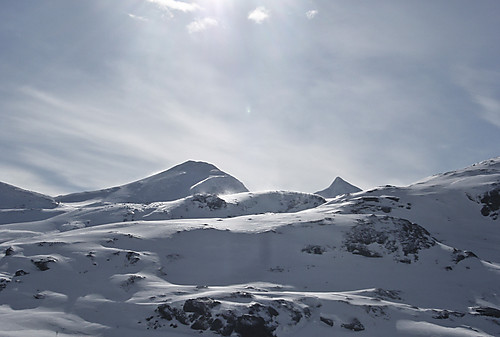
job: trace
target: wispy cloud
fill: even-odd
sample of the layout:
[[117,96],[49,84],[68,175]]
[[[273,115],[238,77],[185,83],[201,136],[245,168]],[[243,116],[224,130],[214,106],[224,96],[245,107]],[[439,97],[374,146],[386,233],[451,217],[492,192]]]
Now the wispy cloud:
[[260,24],[264,21],[268,19],[270,16],[270,11],[263,6],[260,6],[255,9],[249,13],[248,18],[249,20],[253,21],[258,24]]
[[491,97],[484,96],[476,94],[474,97],[475,101],[480,105],[482,109],[481,116],[483,119],[495,125],[500,128],[500,102]]
[[132,19],[138,21],[144,22],[148,21],[148,19],[144,17],[135,15],[130,13],[127,15]]
[[218,25],[218,21],[212,18],[208,17],[207,18],[199,19],[196,20],[187,25],[188,32],[191,33],[195,33],[203,31],[209,28],[209,27],[213,27]]
[[198,5],[193,3],[184,2],[175,0],[147,0],[147,1],[155,4],[163,8],[168,9],[176,10],[184,12],[190,12],[201,9],[202,8]]
[[310,10],[306,12],[306,17],[309,19],[313,19],[318,13],[318,11],[316,10]]
[[458,84],[467,91],[474,103],[476,103],[480,108],[477,112],[479,117],[495,126],[500,128],[500,100],[497,99],[495,88],[500,87],[500,72],[479,70],[466,67],[462,67],[457,70],[456,75]]

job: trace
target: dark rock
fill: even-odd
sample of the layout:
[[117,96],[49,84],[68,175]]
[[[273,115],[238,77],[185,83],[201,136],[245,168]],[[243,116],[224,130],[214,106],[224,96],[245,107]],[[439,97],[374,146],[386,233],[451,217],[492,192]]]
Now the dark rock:
[[346,245],[347,251],[353,253],[351,254],[366,256],[364,257],[379,258],[383,256],[380,253],[369,250],[366,246],[362,245],[356,245],[348,244],[350,245]]
[[16,271],[14,276],[16,277],[23,276],[29,274],[29,273],[24,271],[24,270],[21,269]]
[[491,317],[500,318],[500,310],[495,308],[489,307],[474,307],[473,310],[480,315],[485,316]]
[[362,197],[363,202],[364,201],[373,202],[379,202],[379,198],[377,197],[367,197],[366,196]]
[[484,205],[481,210],[481,214],[484,216],[490,216],[494,219],[498,219],[498,212],[500,209],[500,188],[497,188],[493,190],[486,193],[481,197],[480,202]]
[[215,210],[227,207],[227,205],[226,201],[220,198],[216,195],[206,194],[197,194],[193,196],[192,200],[201,204],[200,209],[204,205],[205,205],[211,210]]
[[197,299],[188,299],[184,304],[183,308],[184,312],[192,312],[202,316],[206,315],[210,315],[210,309],[214,308],[215,306],[220,305],[220,302],[214,300],[209,298],[201,298]]
[[478,258],[477,255],[470,251],[463,251],[456,249],[454,249],[453,255],[453,259],[455,263],[459,263],[459,262],[468,258]]
[[298,310],[296,308],[291,302],[283,300],[276,300],[272,302],[277,305],[281,308],[289,312],[290,317],[295,323],[299,323],[303,316],[303,314]]
[[38,293],[33,296],[35,299],[44,299],[45,297],[45,295],[41,293]]
[[424,228],[416,224],[414,224],[404,219],[400,219],[398,223],[398,239],[400,240],[405,256],[409,254],[416,254],[421,249],[426,249],[431,247],[435,245],[435,240],[432,239],[429,232]]
[[141,259],[139,258],[140,254],[132,251],[130,251],[126,253],[126,257],[127,261],[131,264],[134,264],[136,263]]
[[223,327],[220,331],[220,334],[223,336],[229,336],[233,333],[234,329],[234,324],[229,323]]
[[[415,261],[419,258],[417,254],[419,250],[429,248],[437,243],[424,228],[405,219],[395,218],[386,216],[382,217],[373,215],[367,219],[362,219],[358,220],[359,224],[353,227],[345,235],[344,245],[348,252],[369,257],[381,257],[383,252],[389,254],[395,254],[395,260],[401,260],[401,253],[405,256],[412,254]],[[367,247],[372,244],[378,244],[381,249],[374,251]]]
[[270,316],[275,317],[273,316],[278,316],[279,314],[279,312],[275,309],[273,307],[269,306],[270,307],[267,307],[268,312]]
[[326,250],[324,247],[317,245],[309,245],[307,246],[300,251],[305,252],[309,254],[315,254],[319,255],[323,254]]
[[331,319],[321,316],[320,317],[320,321],[332,327],[334,325],[334,321]]
[[213,331],[221,331],[221,330],[224,326],[223,321],[218,318],[214,320],[213,321],[210,326],[210,330]]
[[46,257],[48,258],[43,258],[35,260],[32,259],[31,261],[39,270],[44,271],[51,269],[48,266],[49,263],[52,263],[57,261],[56,259],[51,257]]
[[452,316],[457,317],[461,317],[465,316],[465,314],[460,312],[445,310],[433,310],[437,313],[433,316],[431,316],[435,319],[449,319],[451,315]]
[[13,247],[8,247],[5,251],[5,256],[9,256],[13,255],[14,251]]
[[131,275],[123,282],[122,282],[121,286],[126,289],[133,285],[138,281],[139,281],[146,278],[144,276],[136,275]]
[[390,213],[392,209],[391,207],[387,206],[382,206],[381,209],[384,213]]
[[274,337],[272,331],[266,324],[266,323],[262,317],[255,316],[251,315],[243,315],[239,317],[238,316],[234,330],[237,333],[242,337]]
[[208,297],[189,299],[184,302],[181,308],[175,308],[166,303],[159,305],[155,311],[159,320],[152,322],[146,319],[149,328],[158,328],[166,325],[160,321],[164,319],[169,321],[176,320],[185,325],[190,325],[192,329],[202,332],[208,329],[214,333],[224,336],[229,336],[236,333],[239,337],[274,337],[273,333],[279,323],[276,318],[283,314],[283,318],[292,320],[291,325],[298,323],[305,314],[307,318],[311,316],[311,311],[307,307],[304,309],[298,307],[292,302],[283,299],[275,300],[269,305],[264,305],[260,303],[251,303],[247,308],[247,310],[237,315],[230,310],[213,309],[222,304],[220,302]]
[[8,283],[10,283],[10,280],[5,278],[0,278],[0,291],[1,291],[6,288]]
[[199,318],[199,319],[194,322],[191,326],[191,329],[196,330],[207,330],[210,326],[210,325],[206,318],[202,317]]
[[[173,319],[172,310],[172,309],[169,305],[165,304],[161,304],[163,305],[159,305],[155,311],[159,313],[160,317],[169,321]],[[152,315],[149,319],[145,319],[148,320],[148,321],[154,317]]]
[[355,318],[349,323],[343,323],[341,326],[346,329],[354,331],[361,331],[365,330],[365,328],[361,322],[356,318]]
[[377,298],[382,299],[400,300],[402,299],[400,296],[401,291],[395,290],[386,290],[381,288],[377,288],[374,292]]
[[253,296],[252,294],[247,292],[238,291],[236,292],[231,293],[230,297],[233,298],[242,298],[249,299],[253,298]]

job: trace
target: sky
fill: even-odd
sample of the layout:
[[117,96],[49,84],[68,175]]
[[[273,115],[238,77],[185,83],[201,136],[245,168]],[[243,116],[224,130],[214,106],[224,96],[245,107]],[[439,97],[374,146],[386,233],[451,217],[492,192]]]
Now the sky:
[[53,196],[67,193],[116,186],[147,177],[188,160],[207,161],[242,181],[251,190],[279,189],[312,192],[325,188],[338,176],[363,189],[389,184],[407,185],[433,174],[461,168],[500,154],[500,0],[413,1],[321,0],[184,0],[6,0],[0,4],[0,181]]

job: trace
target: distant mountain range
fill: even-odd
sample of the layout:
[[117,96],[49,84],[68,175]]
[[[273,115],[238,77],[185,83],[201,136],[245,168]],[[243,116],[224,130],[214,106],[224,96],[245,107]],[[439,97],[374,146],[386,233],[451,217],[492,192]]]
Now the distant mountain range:
[[[52,197],[38,193],[29,191],[0,182],[0,209],[22,208],[27,209],[53,208],[57,206],[58,202],[67,203],[83,202],[87,201],[117,203],[147,203],[176,200],[197,194],[233,194],[249,191],[242,182],[230,175],[220,170],[215,166],[209,163],[197,161],[187,161],[155,175],[130,183],[123,185],[99,190],[74,193]],[[337,177],[329,187],[315,193],[326,198],[331,198],[342,194],[360,192],[362,190],[338,177]]]
[[408,186],[385,186],[363,191],[337,177],[328,189],[313,194],[289,191],[267,191],[249,192],[242,183],[208,163],[190,161],[153,176],[123,186],[53,198],[0,183],[0,337],[15,336],[190,336],[276,337],[329,336],[500,336],[500,160],[499,156],[461,169],[432,176]]

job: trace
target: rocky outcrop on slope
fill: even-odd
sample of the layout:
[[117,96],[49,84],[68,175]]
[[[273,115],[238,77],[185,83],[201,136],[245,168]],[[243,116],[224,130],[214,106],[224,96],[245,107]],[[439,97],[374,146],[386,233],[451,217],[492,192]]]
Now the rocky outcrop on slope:
[[357,225],[353,227],[346,233],[344,243],[346,250],[354,254],[370,257],[380,257],[390,254],[399,262],[410,263],[418,260],[418,254],[419,250],[429,248],[435,245],[436,241],[431,237],[429,232],[422,227],[407,220],[397,218],[372,216],[365,219],[359,219]]

